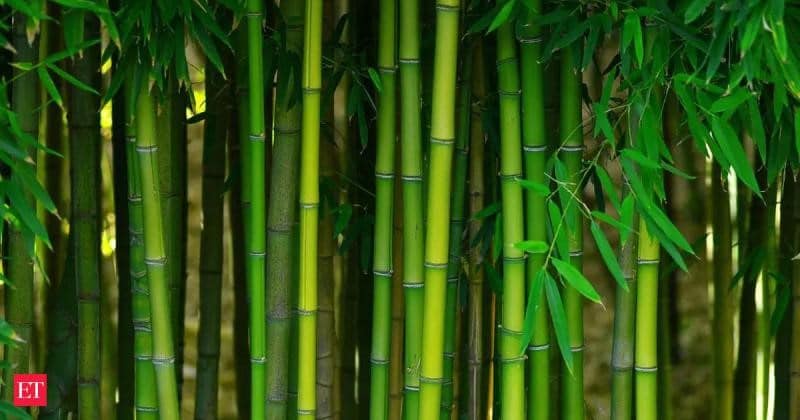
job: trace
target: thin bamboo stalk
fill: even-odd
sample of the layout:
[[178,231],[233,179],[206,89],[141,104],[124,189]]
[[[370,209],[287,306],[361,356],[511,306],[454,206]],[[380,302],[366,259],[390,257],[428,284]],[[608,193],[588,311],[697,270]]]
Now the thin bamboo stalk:
[[[12,383],[14,373],[29,373],[31,357],[30,346],[32,337],[33,313],[33,261],[28,252],[28,239],[22,231],[13,228],[8,230],[7,237],[4,241],[4,275],[13,281],[15,287],[5,287],[5,319],[22,341],[5,347],[4,359],[10,366],[3,371],[3,398],[8,401],[13,401]],[[32,93],[37,91],[37,76],[31,72],[24,72],[14,69],[15,78],[11,85],[11,108],[18,116],[21,130],[34,138],[38,138],[38,96]],[[15,13],[12,26],[13,46],[16,51],[14,61],[23,65],[34,64],[38,57],[38,42],[29,43],[26,34],[27,17],[21,13]],[[24,200],[33,208],[33,197],[29,194],[25,194]],[[28,150],[29,154],[35,164],[35,152]]]
[[757,338],[758,342],[756,351],[759,355],[756,368],[756,400],[762,403],[756,405],[756,418],[764,420],[768,416],[770,404],[770,392],[771,384],[769,372],[773,352],[772,313],[774,305],[774,288],[770,273],[778,272],[778,255],[776,224],[777,193],[783,177],[779,176],[774,185],[769,188],[766,195],[765,238],[765,258],[758,282],[757,288],[760,293],[762,307],[758,315]]
[[455,145],[455,155],[452,173],[452,189],[451,204],[449,254],[445,314],[444,363],[444,377],[442,403],[442,419],[450,419],[454,414],[456,401],[455,388],[456,364],[459,358],[458,351],[457,331],[459,316],[459,282],[462,270],[461,255],[463,244],[465,202],[470,130],[471,108],[471,84],[472,49],[467,47],[461,61],[461,74],[458,87],[457,120],[457,133]]
[[[773,420],[790,420],[790,370],[793,311],[793,305],[788,305],[781,321],[778,325],[775,340],[773,378],[774,384],[774,398],[772,404],[774,416]],[[795,237],[797,233],[796,223],[790,215],[795,214],[797,206],[798,183],[791,174],[786,174],[780,199],[779,252],[779,271],[786,280],[793,279],[796,268],[791,260],[796,254],[796,248]]]
[[[316,419],[330,419],[333,415],[333,387],[335,378],[333,374],[333,347],[335,340],[334,305],[334,267],[333,263],[337,245],[334,235],[334,221],[332,209],[332,203],[326,201],[325,206],[321,208],[319,220],[317,293],[318,297],[317,320],[316,369]],[[326,128],[325,132],[320,141],[320,177],[334,182],[337,170],[335,149],[329,129],[330,115],[326,113],[322,126]]]
[[[792,258],[793,272],[791,278],[791,340],[788,346],[791,350],[789,366],[789,418],[794,419],[800,417],[800,267],[800,263],[794,257]],[[797,193],[797,183],[795,188],[795,202],[792,216],[795,226],[800,220],[800,207],[797,202],[798,198]],[[793,238],[793,247],[796,252],[800,243],[800,230],[795,228]]]
[[[539,62],[541,55],[541,28],[534,22],[538,14],[532,12],[527,14],[522,24],[518,39],[520,46],[522,102],[522,129],[525,171],[526,179],[546,185],[547,134],[545,118],[544,101],[543,64]],[[550,374],[549,359],[550,337],[545,294],[541,296],[534,319],[534,330],[527,351],[529,361],[528,370],[529,377],[527,402],[528,420],[545,420],[549,418],[549,378]],[[545,197],[532,191],[525,191],[526,209],[525,218],[527,222],[525,234],[527,239],[547,242]],[[543,266],[545,256],[541,254],[530,254],[525,268],[528,287],[532,287],[537,274]],[[535,0],[532,6],[533,10],[541,11],[541,0]]]
[[[580,46],[570,46],[561,52],[561,116],[560,121],[561,151],[562,159],[567,169],[567,179],[574,194],[579,194],[579,181],[583,148],[583,134],[581,118],[581,96],[580,91],[581,75],[576,58],[576,50],[580,51]],[[569,333],[570,348],[573,355],[572,375],[562,375],[562,393],[561,416],[565,420],[581,419],[585,418],[583,379],[584,340],[583,335],[583,300],[579,292],[568,285],[564,291],[564,303]],[[568,228],[570,263],[578,269],[582,270],[583,238],[582,218],[578,212],[576,204],[561,203],[565,208],[566,225],[574,228]]]
[[380,73],[381,87],[378,105],[377,138],[375,170],[376,197],[373,254],[373,294],[372,343],[370,362],[370,419],[375,420],[387,419],[389,414],[389,369],[391,345],[392,265],[392,233],[393,215],[395,146],[396,128],[396,90],[395,86],[396,60],[396,13],[397,5],[395,0],[381,0],[379,7],[378,69]]
[[502,209],[503,259],[503,288],[501,318],[498,330],[500,337],[499,357],[501,385],[501,419],[522,419],[525,415],[524,355],[519,352],[524,347],[522,341],[525,306],[525,253],[513,245],[524,240],[524,224],[522,190],[518,180],[522,175],[522,156],[520,114],[520,88],[517,52],[514,37],[514,21],[510,20],[497,29],[497,62],[501,149],[500,168]]
[[248,138],[245,158],[248,162],[244,178],[249,180],[249,190],[250,206],[245,211],[250,223],[244,224],[249,233],[245,235],[247,256],[246,263],[249,303],[251,376],[251,419],[264,419],[266,403],[266,383],[265,354],[266,350],[265,263],[266,240],[265,163],[266,152],[264,118],[264,75],[262,27],[264,18],[262,1],[257,0],[247,0],[247,35],[248,83],[249,90],[248,103]]
[[[469,273],[467,345],[468,349],[467,364],[467,418],[471,420],[483,419],[485,414],[485,405],[487,366],[485,352],[484,304],[485,294],[483,256],[478,246],[470,249],[469,262]],[[469,203],[471,219],[469,223],[470,244],[479,235],[482,223],[474,217],[484,208],[484,131],[482,123],[482,113],[485,99],[483,49],[481,40],[476,40],[473,47],[472,58],[473,74],[471,80],[474,103],[473,116],[470,122],[469,171]]]
[[657,340],[658,292],[660,248],[658,241],[650,234],[645,219],[641,218],[639,222],[639,234],[637,268],[637,284],[635,330],[635,408],[636,418],[642,420],[654,420],[658,419],[657,388]]
[[436,0],[436,39],[435,43],[431,126],[430,179],[435,181],[428,184],[427,216],[425,244],[422,353],[420,379],[419,418],[427,420],[440,419],[443,374],[444,328],[444,314],[442,310],[446,302],[446,291],[448,258],[451,170],[455,137],[455,92],[459,34],[460,0]]
[[732,277],[731,256],[731,249],[732,245],[729,194],[724,189],[721,168],[715,163],[712,169],[712,220],[714,244],[713,255],[713,316],[712,325],[714,394],[712,410],[712,418],[716,420],[728,420],[733,418],[733,332],[731,327],[733,320],[733,295],[730,291],[730,282]]
[[[402,188],[394,187],[394,199],[392,251],[392,266],[394,270],[392,280],[391,336],[389,374],[389,420],[401,420],[403,416],[403,388],[405,376],[403,370],[404,366],[403,361],[404,306],[403,293],[403,213]],[[395,141],[394,145],[396,149],[395,158],[395,167],[401,167],[400,145],[399,141]]]
[[[634,358],[634,338],[636,310],[637,282],[636,276],[637,256],[637,237],[630,233],[626,239],[621,242],[620,259],[620,265],[628,287],[627,291],[618,285],[615,293],[614,330],[611,367],[612,371],[612,393],[611,420],[629,420],[633,418],[633,380]],[[633,226],[638,226],[638,215],[634,215]]]
[[[72,161],[70,167],[71,193],[71,229],[74,241],[75,265],[78,299],[78,418],[90,419],[100,416],[101,349],[100,266],[100,181],[101,177],[100,164],[100,122],[99,115],[100,101],[98,96],[75,87],[70,87],[68,108],[69,118],[69,144]],[[100,46],[96,45],[83,50],[83,54],[73,62],[73,73],[84,84],[100,89]],[[99,19],[87,14],[83,21],[85,35],[89,40],[99,36]]]
[[421,354],[421,336],[423,316],[424,235],[422,173],[422,160],[420,94],[420,55],[419,0],[405,0],[400,2],[399,15],[399,64],[401,110],[401,179],[403,194],[403,278],[405,309],[405,343],[404,354],[405,390],[403,411],[405,420],[417,420],[419,416],[419,381]]
[[174,341],[170,315],[169,284],[164,271],[165,255],[162,224],[162,212],[159,194],[159,172],[157,168],[156,116],[155,109],[148,84],[144,82],[137,98],[136,133],[136,149],[139,159],[139,168],[142,190],[144,236],[144,258],[148,278],[153,340],[152,353],[152,361],[155,371],[157,386],[159,414],[160,419],[179,419],[178,396],[175,370]]
[[217,419],[217,394],[219,375],[223,249],[223,201],[225,173],[225,141],[232,97],[230,84],[225,81],[220,73],[207,66],[206,93],[208,98],[203,143],[202,204],[202,226],[200,242],[200,322],[197,341],[197,350],[198,354],[195,399],[195,419]]
[[300,236],[298,306],[298,375],[297,419],[302,420],[315,418],[316,400],[316,361],[317,256],[319,197],[320,100],[321,76],[322,13],[323,5],[321,0],[307,0],[305,14],[303,72],[302,77],[303,99],[301,150],[300,168],[301,172],[300,187]]
[[[301,105],[295,101],[291,105],[282,99],[298,93],[299,80],[290,73],[280,72],[275,108],[275,126],[274,163],[271,168],[270,196],[285,198],[270,200],[267,224],[267,260],[266,264],[267,284],[267,351],[267,416],[271,419],[285,419],[287,415],[288,374],[290,363],[289,344],[292,306],[290,302],[291,288],[295,274],[294,260],[293,231],[296,218],[296,203],[300,129]],[[286,26],[287,49],[298,54],[302,44],[303,0],[281,1],[281,10]]]

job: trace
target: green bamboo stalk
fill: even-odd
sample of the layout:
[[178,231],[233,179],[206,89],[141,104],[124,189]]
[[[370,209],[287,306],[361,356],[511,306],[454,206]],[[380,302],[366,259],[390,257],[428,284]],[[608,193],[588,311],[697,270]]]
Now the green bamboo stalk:
[[[581,118],[581,74],[575,53],[581,50],[579,46],[570,46],[561,52],[561,111],[560,120],[561,154],[567,170],[567,179],[574,194],[580,194],[579,186],[583,145],[583,134]],[[568,420],[581,419],[585,417],[583,381],[583,354],[584,346],[582,313],[583,299],[578,291],[569,285],[564,291],[564,302],[569,334],[570,347],[573,354],[572,374],[562,376],[562,399],[561,412],[562,418]],[[568,230],[570,261],[577,269],[582,270],[583,237],[582,218],[577,209],[577,204],[562,203],[565,207],[565,218],[570,218],[565,225],[575,227]]]
[[[332,210],[330,206],[335,203],[326,202],[320,211],[318,234],[318,277],[317,292],[318,298],[316,334],[317,338],[316,351],[316,419],[330,419],[333,415],[333,387],[335,379],[333,372],[333,347],[335,340],[334,307],[334,258],[337,246],[334,234],[334,219]],[[323,118],[322,127],[326,127],[325,134],[321,137],[320,152],[320,178],[336,182],[336,175],[337,169],[334,143],[329,140],[330,113],[326,113]]]
[[[98,219],[100,211],[100,122],[99,115],[100,101],[98,96],[90,92],[71,86],[69,90],[69,141],[70,153],[73,158],[70,168],[71,192],[71,229],[74,242],[75,265],[78,299],[78,410],[79,418],[90,419],[100,416],[101,349],[100,266],[100,225]],[[83,54],[73,62],[73,73],[84,84],[99,89],[100,81],[100,46],[96,45],[83,50]],[[87,39],[93,39],[99,36],[99,19],[87,14],[82,21]]]
[[[541,55],[541,29],[535,22],[538,13],[527,13],[518,36],[520,46],[522,101],[522,129],[525,170],[525,178],[547,186],[546,170],[547,136],[545,119],[544,100],[543,65],[539,62]],[[542,294],[534,319],[534,332],[528,347],[528,373],[529,377],[527,403],[528,420],[545,420],[549,418],[549,379],[550,373],[548,352],[550,347],[549,326],[545,296]],[[527,222],[525,234],[527,239],[547,242],[545,197],[532,191],[525,191],[526,209],[525,218]],[[541,254],[532,254],[527,257],[526,274],[528,287],[532,287],[537,274],[543,266],[545,256]],[[533,10],[541,11],[541,0],[535,0],[532,5]]]
[[174,338],[172,330],[168,280],[164,271],[165,254],[162,225],[163,221],[159,189],[159,172],[157,168],[158,156],[155,108],[146,80],[142,86],[137,98],[136,133],[136,149],[139,159],[139,169],[142,191],[144,237],[144,259],[148,278],[153,340],[152,351],[152,361],[155,371],[157,386],[159,419],[176,419],[180,417],[175,369]]
[[[5,347],[4,359],[10,366],[3,370],[3,398],[8,401],[13,401],[12,383],[14,373],[27,373],[30,369],[30,347],[34,314],[33,295],[33,262],[28,250],[28,239],[22,231],[13,228],[8,230],[7,237],[4,244],[4,273],[13,283],[15,287],[5,287],[5,319],[22,341]],[[11,107],[18,117],[20,130],[36,139],[38,138],[38,96],[32,93],[37,91],[37,76],[32,72],[24,72],[14,69],[15,78],[11,85]],[[15,53],[14,62],[33,65],[38,59],[38,42],[29,44],[26,33],[27,17],[21,13],[15,13],[13,19],[12,30]],[[33,208],[33,197],[29,194],[25,194],[24,200]],[[28,150],[31,158],[35,160],[35,152]]]
[[[229,168],[238,168],[236,175],[237,182],[233,183],[229,200],[230,210],[231,239],[233,251],[234,311],[234,349],[237,401],[237,414],[242,418],[250,418],[250,386],[251,380],[249,350],[248,317],[247,286],[245,262],[245,241],[240,239],[248,235],[249,220],[248,216],[250,196],[248,169],[249,159],[243,159],[242,156],[247,156],[248,136],[248,113],[249,93],[246,55],[242,54],[234,54],[235,108],[236,117],[231,119],[229,142],[228,146]],[[232,35],[236,46],[236,51],[247,52],[246,25],[239,25]]]
[[510,20],[497,29],[497,63],[500,127],[500,167],[503,233],[503,287],[501,317],[499,330],[500,338],[499,356],[501,385],[501,417],[508,420],[525,418],[524,356],[519,353],[523,346],[521,341],[525,308],[525,253],[513,245],[524,240],[524,224],[522,190],[518,180],[522,175],[522,156],[520,114],[520,88],[518,63],[514,33],[514,21]]
[[654,420],[658,419],[657,388],[657,336],[658,292],[660,247],[657,239],[649,233],[646,221],[642,218],[639,222],[639,234],[637,268],[637,285],[635,327],[635,408],[636,418],[642,420]]
[[776,226],[777,192],[782,179],[780,175],[769,188],[766,195],[765,238],[765,258],[757,286],[763,306],[758,314],[757,338],[758,342],[756,351],[760,356],[757,361],[756,372],[756,399],[761,401],[760,409],[756,414],[756,418],[761,419],[767,418],[770,404],[770,378],[769,371],[772,360],[772,312],[774,305],[774,282],[771,277],[774,273],[778,272],[777,255],[778,251]]
[[[793,257],[792,260],[793,270],[791,278],[791,340],[789,344],[791,351],[789,365],[789,418],[794,419],[800,417],[800,267],[800,262]],[[800,220],[800,207],[797,203],[797,190],[795,190],[795,199],[794,210],[792,216],[795,226]],[[793,246],[796,252],[800,243],[800,230],[795,228],[793,238]]]
[[[620,261],[623,276],[627,283],[628,291],[617,285],[615,297],[614,324],[611,367],[612,371],[612,389],[611,420],[628,420],[633,419],[633,396],[634,338],[636,310],[637,282],[636,274],[637,260],[637,237],[630,233],[625,241],[621,240]],[[638,215],[634,214],[633,226],[638,226]]]
[[[267,414],[270,419],[285,419],[287,415],[287,393],[288,389],[290,320],[291,316],[290,292],[295,273],[294,266],[293,225],[295,225],[297,184],[301,107],[299,103],[290,103],[282,98],[289,98],[299,90],[298,78],[289,71],[288,74],[279,73],[277,100],[275,106],[275,141],[273,155],[275,164],[271,168],[270,193],[271,197],[283,197],[287,199],[270,200],[267,224],[267,248],[269,256],[266,263],[267,283],[267,343]],[[303,0],[281,1],[281,9],[286,25],[287,50],[298,53],[302,46]]]
[[230,86],[219,72],[207,66],[206,93],[208,98],[203,142],[202,205],[202,227],[200,241],[200,320],[197,341],[197,350],[198,354],[195,399],[195,419],[217,419],[217,393],[219,378],[222,276],[223,254],[223,201],[225,173],[225,142],[231,103]]
[[420,376],[419,417],[426,420],[440,419],[443,373],[444,329],[444,314],[442,310],[446,302],[446,292],[448,257],[451,180],[451,169],[455,136],[455,96],[459,34],[460,0],[436,0],[436,28],[432,104],[429,179],[433,180],[428,187],[424,282],[422,344],[422,352]]
[[457,331],[459,315],[458,300],[459,281],[462,269],[461,260],[461,254],[463,243],[465,200],[468,162],[471,112],[471,83],[472,49],[467,47],[462,58],[461,73],[458,89],[457,118],[457,134],[455,146],[455,155],[452,173],[452,190],[450,224],[449,259],[448,263],[445,314],[444,358],[444,377],[442,403],[442,419],[448,419],[452,417],[457,399],[455,399],[455,378],[457,371],[455,367],[458,357],[458,351]]
[[712,170],[712,187],[711,202],[713,207],[712,220],[714,244],[713,255],[713,318],[712,322],[713,356],[714,396],[712,410],[712,418],[716,420],[728,420],[733,418],[733,332],[731,327],[733,320],[733,295],[730,291],[730,283],[732,278],[731,255],[732,245],[729,194],[723,187],[723,175],[720,166],[714,163]]
[[396,120],[395,106],[396,102],[395,75],[396,69],[396,11],[397,5],[395,0],[381,0],[379,6],[378,68],[380,72],[381,87],[378,105],[377,136],[375,172],[376,197],[373,254],[373,270],[374,280],[373,293],[372,344],[370,363],[370,420],[384,420],[388,418],[389,392],[389,369],[391,341],[392,271],[392,233],[393,215]]
[[420,59],[419,0],[404,0],[400,2],[399,14],[399,65],[401,110],[400,114],[401,136],[401,179],[403,194],[403,277],[405,308],[404,386],[405,390],[403,411],[405,420],[417,420],[419,408],[419,381],[421,354],[421,336],[423,316],[424,235],[422,175],[423,162],[422,157],[420,95]]
[[[472,247],[469,257],[468,326],[467,384],[468,390],[466,399],[467,405],[466,411],[468,420],[484,419],[485,406],[487,367],[485,352],[484,304],[485,296],[483,256],[479,247]],[[475,105],[474,114],[470,122],[469,171],[469,200],[470,214],[469,231],[470,243],[480,234],[481,221],[475,217],[484,207],[484,143],[485,139],[482,121],[483,102],[485,101],[485,82],[482,41],[478,39],[474,43],[472,55],[473,62],[472,89]]]
[[251,376],[251,419],[265,419],[266,376],[265,361],[266,342],[265,275],[266,226],[265,179],[265,151],[263,53],[262,25],[264,17],[263,12],[263,2],[256,0],[247,0],[247,35],[248,83],[249,90],[248,103],[248,138],[245,158],[248,162],[245,174],[248,183],[250,203],[245,215],[250,219],[244,224],[249,233],[245,237],[247,256],[246,264],[249,304]]
[[306,5],[304,27],[304,52],[302,82],[303,100],[300,172],[300,236],[298,306],[298,346],[297,371],[298,382],[297,415],[298,420],[315,419],[316,399],[316,367],[317,251],[319,204],[319,158],[320,136],[320,107],[322,28],[322,13],[323,5],[321,0],[307,0]]
[[[130,247],[130,262],[132,322],[134,331],[134,404],[135,418],[149,420],[158,418],[158,406],[156,380],[154,366],[152,362],[153,341],[147,270],[145,263],[142,188],[139,170],[139,158],[136,152],[136,128],[133,109],[126,114],[126,131],[128,187],[128,199]],[[126,85],[125,97],[134,96],[130,85]]]
[[[790,420],[789,414],[790,410],[790,368],[791,352],[793,305],[788,305],[780,323],[778,324],[775,338],[773,378],[774,384],[774,399],[771,404],[774,415],[773,420]],[[795,237],[797,233],[796,224],[792,217],[783,217],[783,215],[790,215],[795,213],[797,207],[798,183],[793,176],[787,174],[784,178],[783,188],[780,199],[780,208],[779,245],[778,249],[779,261],[779,271],[784,278],[790,281],[794,277],[793,272],[796,268],[791,260],[796,254],[796,248]]]
[[[394,270],[392,281],[391,336],[389,374],[389,420],[402,420],[403,388],[405,376],[403,370],[403,323],[404,319],[403,280],[402,268],[403,264],[403,227],[402,223],[403,217],[402,188],[394,188],[392,254],[392,266]],[[399,153],[395,153],[395,167],[401,167],[401,157]],[[397,140],[393,146],[399,152],[400,145]]]

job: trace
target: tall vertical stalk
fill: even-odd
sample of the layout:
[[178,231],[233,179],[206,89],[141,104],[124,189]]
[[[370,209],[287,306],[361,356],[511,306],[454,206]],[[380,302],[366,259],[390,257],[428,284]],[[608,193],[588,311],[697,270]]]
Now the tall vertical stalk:
[[249,233],[245,235],[247,256],[246,265],[248,283],[250,332],[251,384],[251,419],[265,419],[266,393],[266,383],[265,355],[266,351],[265,264],[266,237],[265,166],[264,87],[262,26],[263,20],[263,2],[258,0],[247,0],[247,19],[248,85],[249,89],[248,104],[248,138],[247,152],[243,159],[249,160],[244,177],[249,179],[249,188],[250,208],[245,210],[250,222],[244,224]]
[[[70,154],[73,158],[70,167],[71,193],[71,227],[74,246],[78,302],[78,413],[80,418],[91,419],[100,415],[101,348],[100,271],[100,225],[98,219],[100,212],[100,122],[99,115],[100,101],[97,95],[72,86],[69,91],[69,140]],[[83,84],[99,89],[100,83],[100,46],[96,45],[84,50],[82,55],[73,63],[73,73]],[[87,39],[93,39],[99,36],[99,20],[93,16],[87,14],[82,21]]]
[[[543,66],[539,61],[541,54],[541,29],[535,22],[536,14],[528,13],[521,27],[521,31],[518,35],[520,46],[522,102],[522,135],[526,179],[547,185],[546,171],[547,137],[544,104]],[[527,402],[528,420],[546,420],[549,416],[549,377],[550,373],[548,352],[550,347],[549,326],[545,296],[542,293],[534,319],[533,334],[527,350],[528,358],[528,374],[529,378]],[[545,197],[532,191],[525,191],[526,209],[525,218],[527,222],[525,235],[528,240],[547,241]],[[526,274],[528,287],[532,287],[537,274],[544,264],[544,254],[530,254],[527,259]],[[541,10],[541,0],[535,0],[532,6],[537,11]]]
[[657,386],[657,338],[658,292],[660,247],[658,242],[649,232],[647,224],[644,218],[640,218],[639,225],[639,236],[637,266],[637,283],[635,329],[635,408],[636,418],[642,420],[654,420],[658,419]]
[[[289,102],[288,98],[295,97],[299,89],[299,81],[296,72],[279,72],[277,99],[275,106],[275,140],[270,181],[270,196],[283,198],[270,200],[267,224],[267,244],[268,256],[266,264],[267,288],[267,378],[267,414],[270,419],[285,419],[287,415],[287,395],[288,389],[290,320],[292,306],[290,302],[291,286],[294,280],[294,248],[293,232],[296,216],[296,202],[301,106],[297,101]],[[281,10],[286,26],[287,49],[298,54],[302,44],[303,0],[289,0],[281,2]]]
[[[628,291],[617,285],[615,296],[614,324],[611,366],[612,372],[611,393],[612,391],[611,414],[611,420],[628,420],[633,419],[633,396],[634,340],[637,287],[636,270],[638,257],[637,238],[635,234],[628,234],[626,239],[621,238],[620,259],[620,264],[624,278],[628,286]],[[638,215],[634,214],[633,226],[638,226]]]
[[461,61],[461,74],[458,87],[457,126],[454,163],[452,173],[452,192],[451,201],[449,255],[445,312],[444,361],[444,375],[442,405],[442,419],[451,419],[457,401],[455,397],[455,377],[457,373],[455,367],[458,360],[458,348],[457,333],[459,321],[459,282],[462,270],[461,257],[463,242],[466,184],[468,163],[471,110],[471,83],[472,49],[467,47]]
[[168,280],[164,268],[166,256],[164,248],[161,201],[159,192],[158,149],[156,139],[156,114],[151,93],[145,80],[137,97],[136,134],[136,150],[139,160],[139,169],[142,191],[144,237],[144,259],[148,278],[153,340],[152,351],[152,362],[156,374],[159,415],[161,419],[179,419],[178,396],[175,371],[174,340],[172,331]]
[[302,78],[303,100],[300,172],[300,236],[298,306],[298,391],[297,414],[298,420],[306,420],[315,418],[316,400],[316,324],[317,296],[317,254],[319,195],[320,100],[321,76],[322,14],[323,5],[321,0],[307,0],[305,14],[303,71]]
[[[790,371],[793,305],[788,305],[777,327],[775,339],[773,378],[774,384],[774,399],[772,403],[774,420],[789,420],[790,406]],[[789,282],[794,276],[793,272],[798,268],[791,259],[797,254],[795,238],[797,233],[796,222],[791,218],[784,215],[794,215],[797,207],[798,183],[791,174],[787,173],[784,178],[783,187],[780,200],[780,211],[779,242],[778,253],[780,258],[779,273]]]
[[377,136],[375,171],[376,196],[373,253],[373,267],[374,283],[373,292],[372,345],[370,361],[370,420],[388,419],[389,389],[389,370],[391,339],[392,265],[392,251],[394,180],[396,121],[395,107],[396,101],[395,77],[396,67],[396,0],[381,0],[379,6],[378,68],[380,72],[381,87],[378,105]]
[[[392,257],[393,275],[392,279],[391,336],[389,374],[389,420],[402,420],[403,387],[405,376],[403,370],[403,332],[404,310],[402,274],[403,263],[402,242],[403,238],[402,189],[394,187]],[[401,158],[400,153],[395,153],[395,167],[401,167]],[[399,152],[400,143],[396,140],[393,146]]]
[[[5,287],[5,319],[22,341],[5,347],[4,359],[10,366],[3,370],[3,398],[8,401],[13,401],[12,383],[14,373],[27,373],[30,368],[30,346],[32,335],[31,330],[34,316],[33,293],[33,262],[28,252],[28,238],[19,230],[10,228],[4,244],[4,273],[7,278],[12,279],[14,287]],[[24,72],[14,69],[15,80],[11,83],[11,109],[17,114],[21,130],[35,139],[38,137],[38,96],[32,93],[37,91],[37,76],[32,72]],[[13,37],[13,46],[16,51],[14,61],[22,65],[33,65],[38,59],[38,43],[29,44],[26,33],[27,17],[21,13],[15,13],[13,19],[12,29]],[[33,197],[27,193],[23,199],[33,208]],[[33,159],[36,153],[29,150],[29,154]]]
[[[580,194],[579,186],[583,145],[583,134],[581,118],[581,74],[576,57],[580,47],[573,45],[561,51],[561,110],[560,114],[561,157],[566,167],[569,186],[576,195]],[[562,376],[562,398],[561,413],[563,420],[584,419],[583,361],[584,351],[583,326],[583,300],[579,292],[571,286],[567,286],[564,291],[564,303],[569,333],[569,339],[573,360],[572,373]],[[570,263],[578,269],[582,270],[583,241],[582,218],[577,209],[577,204],[562,203],[567,220],[569,244]]]
[[422,352],[420,378],[419,417],[426,420],[440,419],[443,374],[444,328],[444,314],[442,310],[446,302],[446,292],[448,257],[451,180],[451,169],[455,136],[455,91],[458,54],[460,0],[436,0],[436,26],[430,144],[430,164],[429,179],[434,180],[428,186],[427,214],[424,273],[425,281],[423,304]]
[[504,420],[521,419],[525,417],[524,355],[521,355],[525,305],[525,253],[514,245],[524,239],[524,224],[522,190],[518,180],[522,175],[522,156],[520,114],[520,83],[514,29],[515,22],[511,20],[500,26],[497,32],[497,63],[500,127],[500,169],[502,212],[503,258],[503,288],[500,327],[499,328],[500,340],[499,357],[501,385],[501,416]]
[[419,379],[421,355],[421,345],[423,290],[424,233],[423,218],[422,160],[420,94],[420,55],[419,0],[404,0],[399,3],[399,56],[400,95],[401,105],[400,121],[401,129],[401,179],[403,194],[403,277],[405,308],[405,344],[404,353],[405,391],[403,412],[406,420],[418,420],[419,388]]
[[[485,352],[484,303],[485,299],[484,282],[483,256],[479,247],[474,247],[470,250],[469,261],[468,319],[467,336],[467,377],[466,381],[468,388],[466,399],[467,405],[467,418],[471,420],[483,419],[485,414],[484,397],[486,393],[486,374],[487,368]],[[479,38],[473,45],[472,58],[473,73],[471,79],[472,89],[475,105],[474,114],[470,121],[469,170],[469,208],[471,219],[469,223],[470,244],[479,236],[482,223],[475,217],[484,207],[484,143],[485,139],[482,121],[482,115],[485,98],[484,62],[482,42]]]
[[712,323],[714,396],[712,410],[712,418],[716,420],[730,420],[733,416],[733,332],[731,327],[733,320],[733,297],[730,287],[732,277],[731,256],[731,250],[732,246],[729,193],[723,189],[724,178],[721,169],[715,162],[712,169],[712,185],[711,202],[713,207],[712,220],[714,245],[713,252],[713,318]]
[[195,402],[195,419],[217,419],[217,392],[219,380],[220,336],[223,251],[223,202],[225,171],[225,142],[231,102],[230,86],[217,71],[207,67],[206,92],[208,98],[203,142],[202,205],[202,227],[200,241],[200,317],[197,346],[198,357]]
[[[789,367],[789,418],[794,419],[800,417],[800,262],[793,257],[792,259],[793,271],[791,278],[791,340],[788,347],[791,349]],[[797,188],[795,185],[795,202],[792,217],[795,226],[800,220],[800,206],[798,206]],[[795,252],[800,244],[800,230],[795,228],[792,240],[794,246]]]
[[[333,372],[333,345],[335,341],[334,302],[334,258],[337,246],[334,234],[334,220],[332,208],[335,203],[327,201],[321,206],[320,211],[318,234],[318,266],[317,287],[318,301],[316,334],[317,338],[316,349],[316,419],[330,419],[333,415],[333,387],[335,379]],[[337,167],[336,163],[335,145],[332,140],[330,128],[330,113],[324,113],[322,125],[325,129],[320,141],[320,180],[331,180],[335,184]]]

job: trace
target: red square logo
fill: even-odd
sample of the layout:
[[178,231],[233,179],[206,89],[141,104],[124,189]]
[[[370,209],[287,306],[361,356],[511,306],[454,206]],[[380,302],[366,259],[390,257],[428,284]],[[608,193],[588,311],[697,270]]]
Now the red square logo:
[[14,384],[14,398],[13,402],[15,406],[25,407],[38,406],[47,406],[47,374],[14,374],[13,378]]

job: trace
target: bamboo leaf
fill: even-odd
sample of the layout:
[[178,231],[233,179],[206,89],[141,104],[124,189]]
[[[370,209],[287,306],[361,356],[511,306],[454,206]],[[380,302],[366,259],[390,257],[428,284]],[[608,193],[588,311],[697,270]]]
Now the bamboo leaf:
[[688,6],[684,15],[686,24],[693,22],[695,20],[701,15],[711,2],[711,0],[693,0]]
[[500,206],[499,202],[495,202],[485,207],[474,215],[473,214],[472,220],[478,220],[483,219],[496,213],[500,210]]
[[569,254],[569,247],[568,238],[563,228],[559,229],[562,223],[562,215],[560,209],[553,201],[548,201],[548,213],[550,220],[550,222],[554,232],[554,236],[553,241],[556,246],[557,255],[563,258],[568,258]]
[[619,212],[620,207],[620,203],[617,190],[613,182],[605,169],[602,166],[598,165],[595,168],[595,172],[601,184],[603,189],[606,193],[611,203],[615,210]]
[[63,102],[62,98],[54,82],[47,71],[45,67],[38,67],[37,72],[42,83],[49,95],[53,100],[62,110],[64,109]]
[[795,107],[794,112],[794,125],[795,143],[798,153],[800,153],[800,107]]
[[523,335],[519,352],[523,353],[530,342],[533,334],[535,317],[536,312],[539,310],[539,306],[544,288],[546,269],[542,268],[537,273],[528,291],[528,297],[526,305],[525,317],[523,327]]
[[541,183],[533,181],[520,178],[516,178],[516,180],[520,185],[523,188],[533,192],[543,197],[549,196],[550,192],[549,187]]
[[719,113],[726,112],[734,110],[748,99],[752,95],[745,89],[741,88],[737,88],[730,95],[724,96],[713,102],[710,108],[710,112]]
[[377,91],[380,93],[382,90],[382,86],[381,79],[378,73],[374,68],[370,67],[367,69],[370,78]]
[[6,415],[10,416],[10,418],[25,419],[31,419],[31,416],[25,411],[21,408],[17,407],[13,405],[7,401],[0,401],[0,413],[4,413]]
[[649,158],[640,152],[634,149],[626,148],[620,152],[623,158],[626,158],[638,164],[643,167],[658,170],[662,168],[659,163]]
[[542,241],[534,240],[528,240],[524,241],[518,242],[512,245],[518,249],[530,254],[541,254],[545,253],[549,250],[549,246],[546,242]]
[[596,223],[591,222],[590,227],[591,232],[598,247],[598,249],[609,271],[622,289],[628,292],[628,285],[623,275],[622,270],[616,257],[604,233]]
[[508,0],[499,10],[492,21],[488,28],[487,33],[491,33],[508,20],[516,4],[516,0]]
[[605,213],[600,211],[595,210],[591,212],[592,216],[601,221],[617,229],[620,233],[625,232],[631,232],[631,227],[622,222],[617,220]]
[[569,339],[569,328],[567,322],[562,300],[556,282],[545,269],[544,286],[545,290],[554,330],[556,335],[556,340],[560,350],[562,357],[569,372],[572,373],[573,365],[573,357],[570,346]]
[[46,65],[48,69],[49,69],[68,82],[77,88],[85,91],[90,93],[99,94],[96,90],[82,82],[76,78],[60,68],[57,65],[48,63]]
[[585,297],[594,302],[602,304],[602,301],[599,295],[595,289],[582,273],[571,264],[556,258],[552,258],[552,263],[565,281]]
[[720,144],[720,149],[732,166],[739,178],[746,185],[759,197],[762,197],[761,192],[752,167],[744,150],[735,132],[729,123],[719,118],[714,117],[711,121],[712,131],[716,139]]

